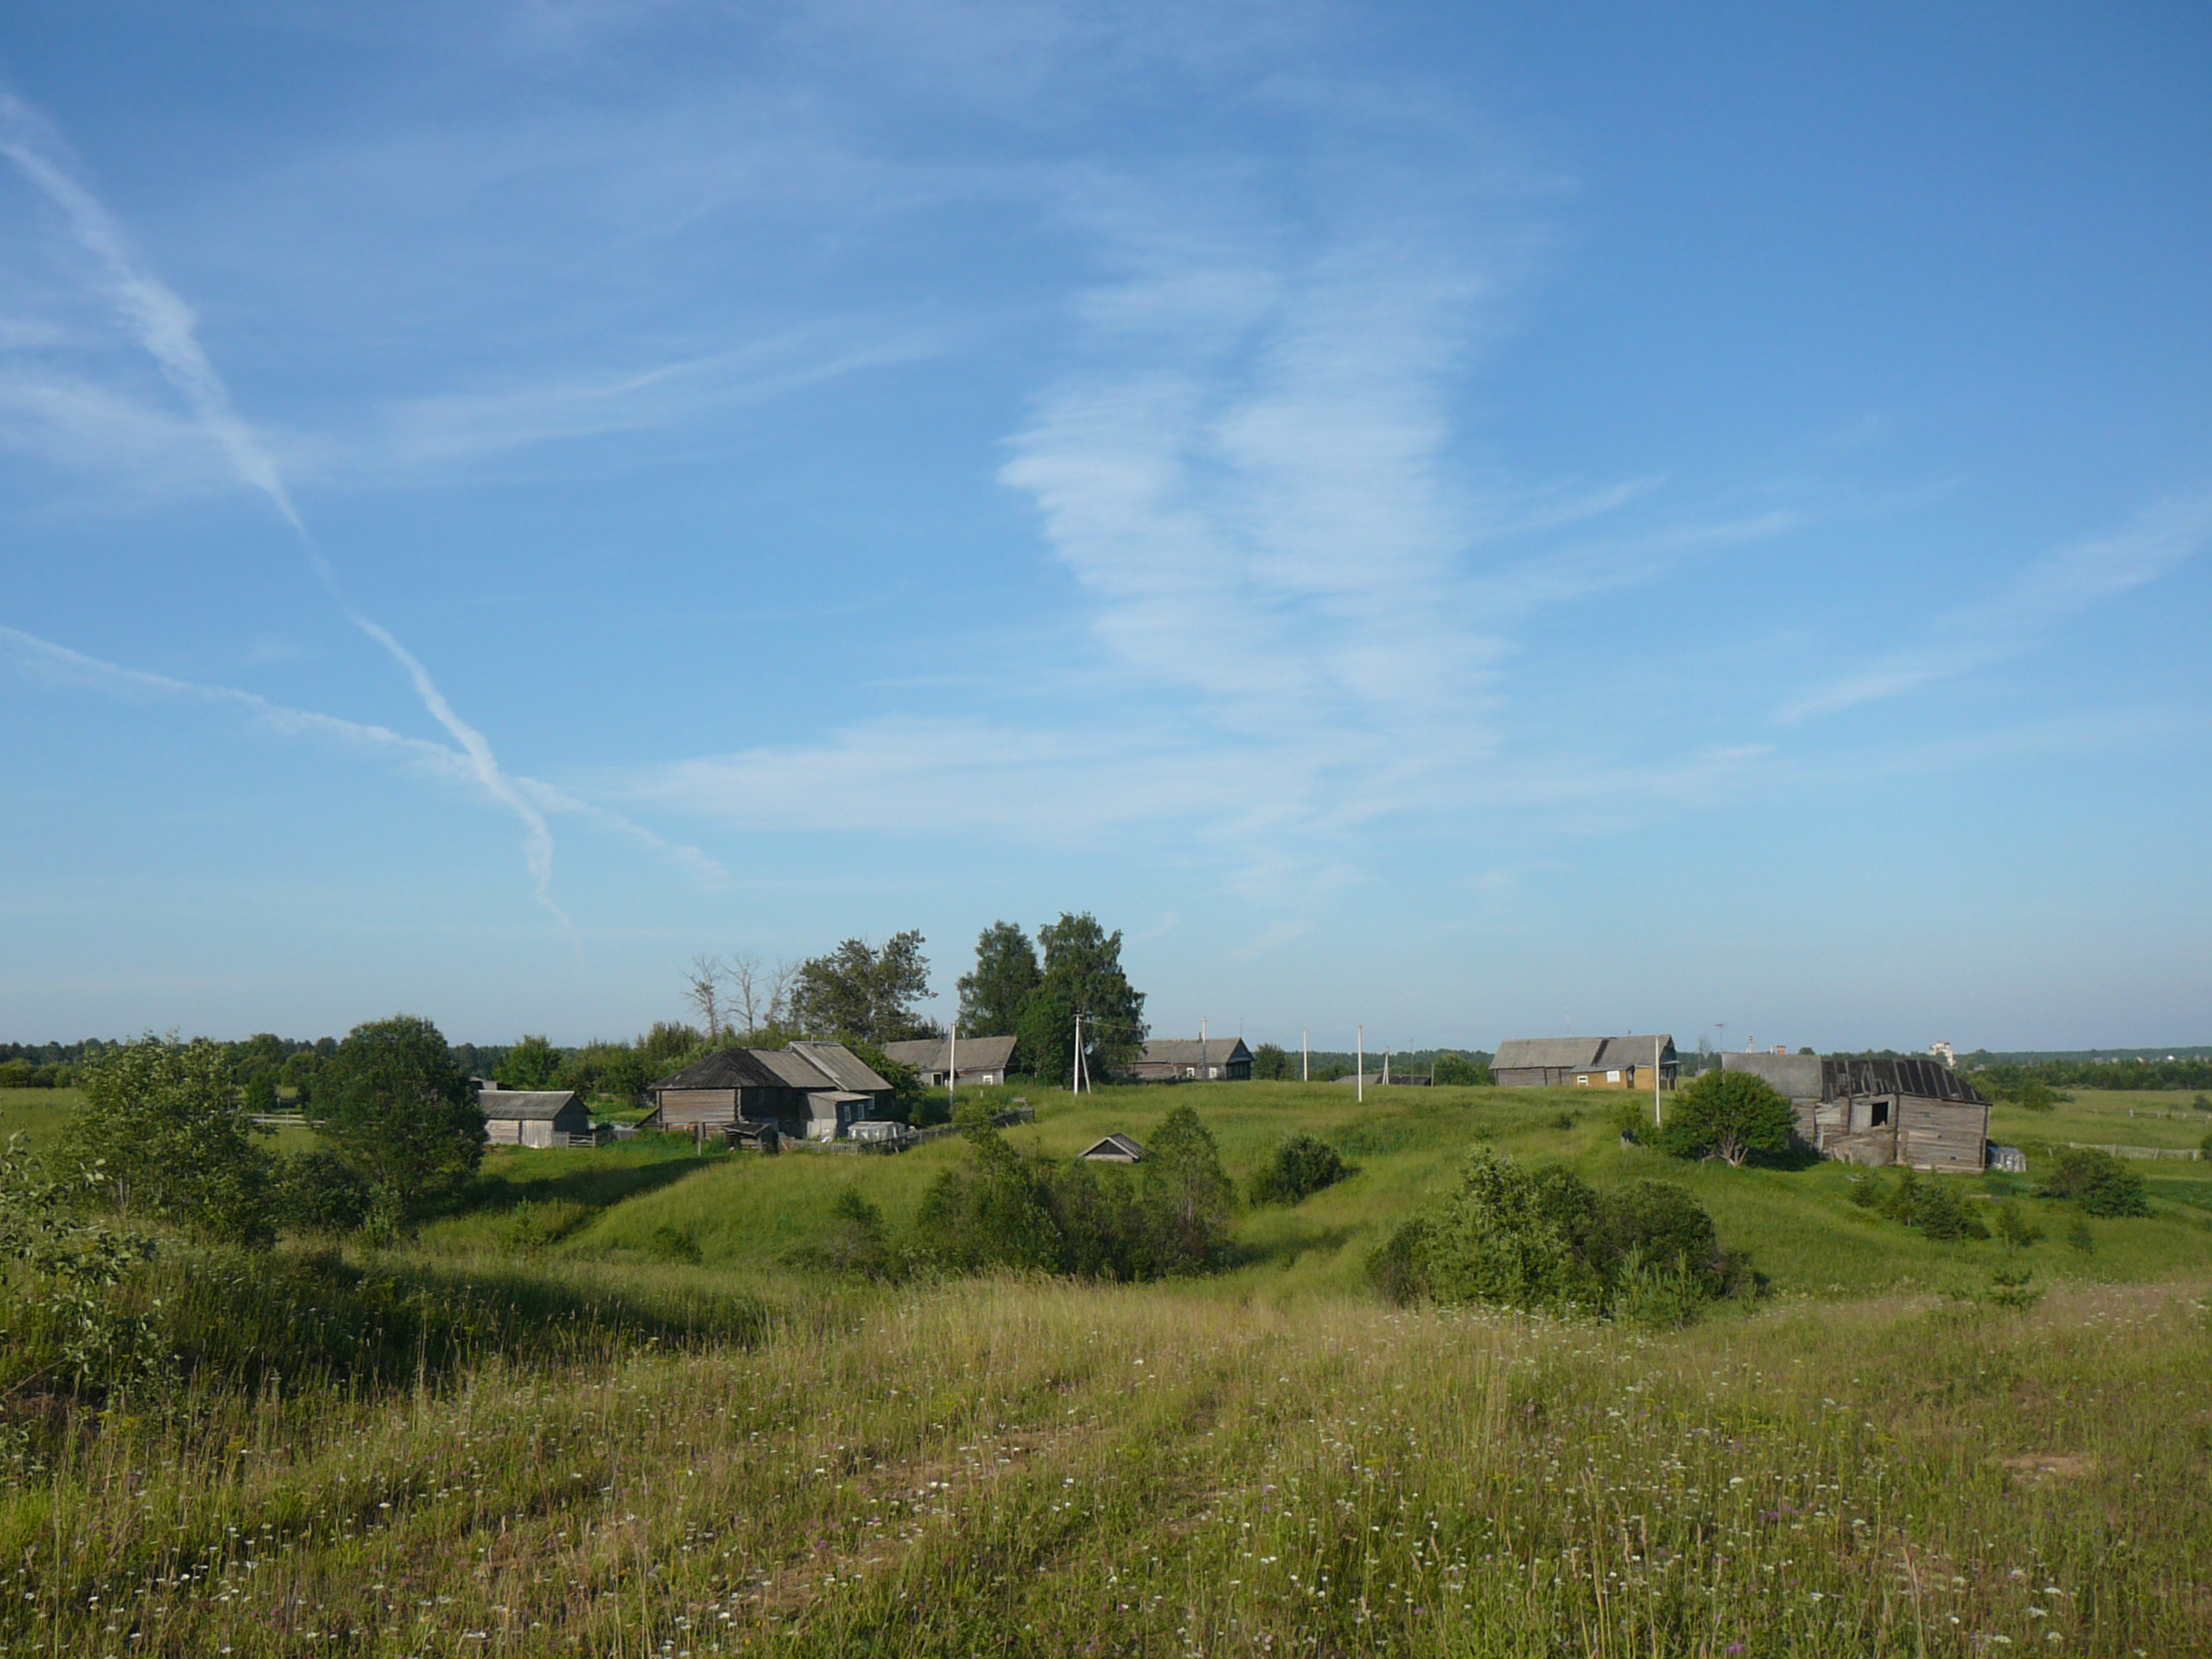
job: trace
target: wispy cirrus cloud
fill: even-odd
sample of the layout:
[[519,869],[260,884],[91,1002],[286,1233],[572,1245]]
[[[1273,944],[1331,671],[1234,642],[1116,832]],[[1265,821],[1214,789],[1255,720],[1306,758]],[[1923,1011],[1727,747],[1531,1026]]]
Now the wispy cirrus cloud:
[[197,321],[190,308],[142,258],[105,205],[80,177],[58,131],[28,105],[0,88],[0,153],[60,213],[76,241],[92,259],[99,283],[123,327],[179,394],[199,429],[208,435],[244,483],[265,498],[295,531],[312,568],[351,623],[385,651],[404,671],[426,709],[460,746],[480,786],[513,812],[524,826],[523,852],[537,902],[575,939],[575,927],[550,895],[554,842],[542,810],[502,770],[486,735],[459,715],[422,662],[387,629],[353,606],[313,538],[270,448],[235,410],[227,388],[197,338]]
[[[246,717],[252,728],[275,736],[308,738],[389,759],[410,774],[467,791],[504,807],[505,798],[485,789],[477,763],[463,751],[376,725],[288,706],[242,689],[185,680],[103,660],[11,626],[0,624],[0,645],[21,671],[47,683],[86,690],[127,700],[181,702],[232,710]],[[543,780],[510,773],[508,780],[544,813],[572,817],[628,840],[714,887],[728,884],[728,872],[696,846],[667,839],[644,825]]]
[[2212,543],[2212,493],[2173,498],[2156,504],[2116,531],[2076,542],[2031,561],[1999,592],[1984,601],[1953,608],[1936,620],[1925,643],[1892,652],[1787,702],[1772,716],[1777,724],[1791,724],[1899,696],[1989,667],[2033,649],[2063,624],[2089,608],[2164,577]]

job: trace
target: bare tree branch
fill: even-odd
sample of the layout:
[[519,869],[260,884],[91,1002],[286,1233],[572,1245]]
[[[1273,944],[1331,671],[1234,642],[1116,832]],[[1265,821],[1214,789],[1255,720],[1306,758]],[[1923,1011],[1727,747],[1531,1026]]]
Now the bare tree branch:
[[719,959],[703,954],[694,957],[686,971],[684,999],[706,1023],[709,1041],[719,1039],[723,1017],[722,986],[728,969]]

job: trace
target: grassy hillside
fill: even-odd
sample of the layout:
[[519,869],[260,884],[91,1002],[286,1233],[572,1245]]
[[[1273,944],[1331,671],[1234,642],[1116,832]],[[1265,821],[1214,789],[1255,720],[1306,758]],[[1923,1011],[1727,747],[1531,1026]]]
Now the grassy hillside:
[[[1366,1255],[1446,1185],[1467,1149],[1480,1141],[1527,1160],[1562,1160],[1598,1186],[1655,1175],[1688,1186],[1714,1215],[1724,1243],[1746,1250],[1780,1293],[1857,1296],[1888,1288],[1976,1279],[2007,1259],[1997,1242],[1942,1245],[1848,1202],[1855,1172],[1831,1162],[1776,1171],[1677,1163],[1646,1148],[1623,1149],[1611,1115],[1619,1103],[1574,1090],[1374,1089],[1363,1104],[1344,1086],[1255,1084],[1101,1090],[1096,1096],[1029,1090],[1039,1122],[1005,1132],[1017,1147],[1070,1157],[1113,1129],[1142,1141],[1175,1104],[1195,1104],[1239,1183],[1283,1136],[1301,1130],[1328,1139],[1357,1168],[1353,1178],[1294,1207],[1246,1210],[1236,1221],[1236,1265],[1185,1294],[1263,1300],[1306,1294],[1363,1294]],[[794,1150],[779,1156],[690,1157],[688,1142],[652,1137],[600,1151],[496,1151],[487,1158],[486,1203],[429,1230],[434,1249],[495,1245],[516,1204],[555,1197],[589,1204],[596,1214],[556,1247],[564,1258],[645,1258],[671,1233],[690,1239],[706,1264],[766,1271],[819,1235],[838,1191],[856,1186],[898,1229],[908,1225],[931,1179],[965,1153],[957,1138],[892,1157]],[[2094,1248],[2086,1255],[2051,1237],[2027,1253],[2044,1276],[2119,1281],[2212,1269],[2212,1164],[2176,1162],[2136,1166],[2153,1179],[2159,1213],[2150,1219],[2090,1223]],[[1964,1184],[1983,1198],[2024,1185],[1998,1177]]]
[[[1201,1281],[1118,1287],[998,1279],[874,1287],[784,1266],[849,1185],[906,1227],[934,1175],[966,1154],[957,1139],[900,1154],[696,1155],[673,1136],[569,1152],[493,1151],[470,1202],[397,1251],[287,1249],[266,1261],[168,1247],[140,1305],[181,1356],[172,1383],[74,1417],[28,1378],[0,1402],[0,1553],[19,1587],[0,1601],[0,1653],[460,1655],[2161,1655],[2204,1651],[2212,1622],[2212,1414],[2202,1382],[2212,1359],[2212,1167],[2154,1165],[2157,1215],[2094,1224],[2088,1252],[2067,1244],[2063,1211],[2022,1258],[2050,1294],[2025,1312],[1965,1300],[2006,1259],[1994,1243],[1942,1246],[1851,1205],[1851,1170],[1689,1167],[1619,1144],[1608,1102],[1586,1094],[1252,1084],[1030,1095],[1039,1119],[1009,1138],[1059,1157],[1116,1128],[1143,1140],[1174,1105],[1197,1106],[1239,1179],[1292,1131],[1330,1139],[1358,1173],[1298,1207],[1242,1212],[1230,1270]],[[1670,1333],[1378,1304],[1362,1276],[1372,1245],[1440,1190],[1475,1143],[1571,1164],[1598,1185],[1656,1173],[1690,1187],[1772,1281],[1772,1295]],[[50,1098],[19,1109],[46,1128],[67,1106]],[[1958,1177],[1977,1203],[2008,1183]]]

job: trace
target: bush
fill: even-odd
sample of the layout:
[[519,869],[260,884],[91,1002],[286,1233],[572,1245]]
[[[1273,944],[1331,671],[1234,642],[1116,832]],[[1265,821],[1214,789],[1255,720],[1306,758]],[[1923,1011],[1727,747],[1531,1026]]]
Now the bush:
[[1884,1214],[1903,1224],[1918,1229],[1930,1238],[1947,1243],[1990,1236],[1988,1228],[1968,1212],[1955,1189],[1941,1180],[1923,1181],[1910,1166],[1900,1166],[1897,1183],[1874,1201]]
[[1719,1159],[1738,1167],[1753,1154],[1779,1154],[1789,1149],[1796,1123],[1792,1105],[1763,1078],[1751,1072],[1714,1070],[1704,1073],[1676,1093],[1657,1138],[1661,1149],[1684,1159]]
[[2072,1202],[2088,1215],[2107,1217],[2148,1216],[2152,1211],[2144,1179],[2112,1154],[2094,1149],[2083,1148],[2067,1151],[2044,1185],[2044,1196]]
[[893,1246],[880,1209],[865,1198],[855,1186],[842,1190],[831,1206],[830,1224],[818,1237],[788,1252],[785,1259],[790,1265],[882,1282],[903,1277],[905,1261]]
[[1996,1231],[2009,1253],[2031,1246],[2043,1237],[2042,1230],[2032,1223],[2017,1200],[2006,1197],[1995,1206]]
[[331,1152],[316,1150],[281,1159],[271,1193],[276,1221],[285,1229],[296,1233],[337,1235],[356,1232],[367,1219],[372,1198],[367,1184],[342,1159]]
[[1335,1149],[1311,1135],[1300,1134],[1281,1143],[1266,1162],[1255,1171],[1248,1185],[1250,1201],[1255,1205],[1273,1204],[1296,1205],[1313,1193],[1346,1179],[1352,1172]]
[[1285,1050],[1278,1044],[1263,1042],[1252,1051],[1252,1078],[1257,1081],[1288,1081],[1296,1079],[1296,1070]]
[[1751,1283],[1747,1263],[1719,1249],[1710,1217],[1688,1192],[1664,1183],[1644,1179],[1600,1195],[1561,1166],[1530,1169],[1482,1148],[1462,1165],[1460,1186],[1440,1215],[1402,1229],[1369,1259],[1370,1276],[1384,1294],[1400,1300],[1427,1294],[1443,1302],[1471,1301],[1539,1311],[1581,1311],[1646,1322],[1680,1323],[1683,1310]]
[[501,1242],[510,1249],[529,1253],[551,1247],[591,1222],[596,1212],[589,1206],[574,1200],[556,1198],[523,1203],[509,1214],[500,1227]]
[[664,1262],[696,1264],[702,1261],[702,1254],[695,1236],[688,1230],[664,1223],[656,1228],[645,1244],[645,1254],[652,1260]]
[[1493,1086],[1495,1080],[1489,1066],[1456,1052],[1440,1052],[1432,1064],[1432,1084],[1440,1086]]
[[2190,1103],[2193,1109],[2201,1112],[2212,1113],[2212,1096],[2199,1091]]

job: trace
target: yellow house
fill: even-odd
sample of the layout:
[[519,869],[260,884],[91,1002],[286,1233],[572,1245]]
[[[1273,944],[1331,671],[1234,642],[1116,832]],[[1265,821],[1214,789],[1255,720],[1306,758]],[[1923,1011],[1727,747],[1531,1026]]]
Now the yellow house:
[[1570,1086],[1624,1090],[1652,1089],[1655,1062],[1661,1087],[1673,1088],[1679,1060],[1671,1034],[1657,1034],[1505,1040],[1500,1043],[1491,1068],[1498,1085],[1507,1087]]

